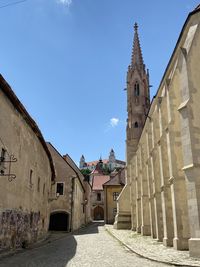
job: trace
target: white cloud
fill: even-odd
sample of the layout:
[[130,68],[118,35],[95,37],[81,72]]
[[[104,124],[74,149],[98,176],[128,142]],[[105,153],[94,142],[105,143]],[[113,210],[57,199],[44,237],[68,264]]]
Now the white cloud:
[[117,118],[111,118],[110,120],[110,124],[112,127],[116,127],[118,125],[119,121],[119,119]]
[[62,4],[68,7],[72,4],[72,0],[57,0],[57,2]]

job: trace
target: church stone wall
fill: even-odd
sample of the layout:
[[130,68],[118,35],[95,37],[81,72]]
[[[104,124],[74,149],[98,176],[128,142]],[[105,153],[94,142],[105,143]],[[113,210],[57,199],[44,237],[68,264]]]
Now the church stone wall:
[[139,142],[137,151],[129,167],[131,169],[132,213],[132,228],[145,235],[150,235],[158,240],[163,242],[166,246],[174,246],[174,248],[182,250],[189,248],[192,256],[200,256],[200,223],[199,218],[200,200],[199,187],[200,159],[199,152],[200,134],[199,103],[200,95],[199,91],[200,79],[198,73],[200,73],[200,67],[199,63],[200,57],[199,49],[200,43],[200,32],[199,28],[200,16],[196,13],[185,28],[182,38],[177,48],[163,79],[157,94],[153,101]]
[[[200,44],[200,9],[190,14],[184,27],[169,64],[166,70],[158,91],[152,102],[137,148],[135,155],[127,163],[127,169],[130,175],[130,181],[127,185],[130,189],[130,198],[132,229],[143,235],[150,235],[167,246],[173,246],[175,249],[184,250],[189,248],[190,256],[200,257],[200,141],[200,63],[200,54],[199,50]],[[119,198],[123,199],[123,190]]]

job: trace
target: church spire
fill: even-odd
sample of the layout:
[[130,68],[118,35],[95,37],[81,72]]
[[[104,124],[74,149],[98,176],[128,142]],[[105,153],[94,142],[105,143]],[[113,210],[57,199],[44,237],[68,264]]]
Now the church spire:
[[136,67],[140,70],[145,70],[145,66],[143,60],[140,44],[138,33],[138,26],[136,22],[134,25],[134,35],[133,46],[132,53],[131,66],[132,68]]
[[126,143],[127,145],[127,163],[131,160],[134,154],[137,150],[138,143],[146,120],[149,109],[149,76],[148,69],[146,70],[142,55],[138,33],[138,26],[135,22],[134,29],[135,30],[134,37],[131,64],[128,69],[127,76],[127,110],[128,114],[127,123],[127,131],[126,129],[127,137]]

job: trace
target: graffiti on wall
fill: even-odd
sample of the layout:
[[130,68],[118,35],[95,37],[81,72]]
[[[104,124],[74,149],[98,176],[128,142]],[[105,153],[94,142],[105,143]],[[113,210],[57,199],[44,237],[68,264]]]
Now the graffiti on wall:
[[6,210],[2,212],[0,212],[0,249],[11,248],[25,247],[28,243],[31,243],[37,241],[38,235],[40,216],[40,212],[32,212],[28,213],[18,210]]

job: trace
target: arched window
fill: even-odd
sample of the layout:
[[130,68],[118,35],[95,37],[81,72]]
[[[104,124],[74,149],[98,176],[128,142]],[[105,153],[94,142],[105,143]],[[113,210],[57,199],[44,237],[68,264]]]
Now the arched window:
[[137,128],[138,128],[138,122],[135,122],[134,127]]
[[138,84],[137,80],[134,86],[134,92],[135,96],[139,96],[140,94],[139,82]]

